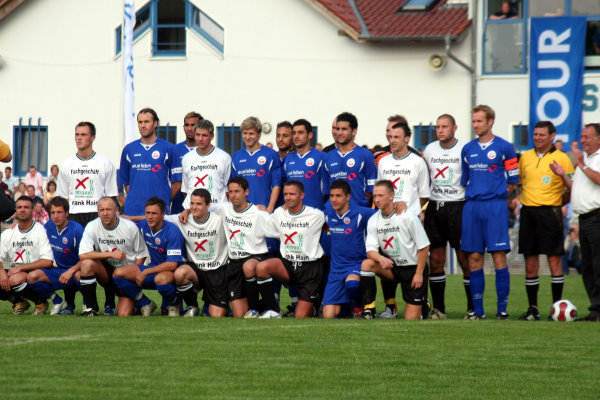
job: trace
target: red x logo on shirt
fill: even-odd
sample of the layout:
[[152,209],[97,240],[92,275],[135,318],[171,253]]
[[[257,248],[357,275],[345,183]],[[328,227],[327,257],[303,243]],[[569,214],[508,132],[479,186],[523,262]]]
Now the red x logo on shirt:
[[392,243],[391,243],[394,238],[393,236],[388,239],[389,240],[383,239],[383,240],[385,243],[384,250],[388,248],[389,247],[393,249],[393,247]]
[[230,236],[229,240],[233,239],[233,238],[236,234],[241,232],[241,230],[236,230],[234,231],[230,230],[231,235]]
[[285,234],[283,235],[287,238],[286,239],[284,243],[284,244],[288,244],[286,243],[291,242],[291,244],[295,244],[293,237],[299,232],[293,232],[293,233],[289,235]]
[[18,262],[19,258],[23,263],[24,261],[23,255],[26,251],[26,249],[23,249],[20,253],[17,251],[15,251],[17,255],[14,261],[15,263]]
[[194,186],[195,187],[197,187],[199,183],[200,184],[203,186],[205,186],[204,179],[209,175],[207,174],[202,177],[203,178],[197,177],[196,176],[197,181]]
[[82,189],[86,189],[85,182],[90,178],[88,177],[83,178],[85,179],[81,179],[81,180],[76,178],[77,184],[75,188],[76,189],[78,189],[80,186],[84,188]]
[[392,185],[393,185],[394,189],[397,189],[396,183],[400,180],[400,177],[396,178],[395,180],[391,181]]
[[203,251],[207,251],[206,250],[203,246],[208,240],[206,239],[199,243],[195,242],[193,243],[197,246],[196,247],[194,252],[198,252],[199,249]]
[[446,167],[440,170],[441,169],[436,168],[437,172],[438,171],[434,178],[435,179],[439,177],[441,175],[442,178],[445,178],[445,171],[448,170],[449,166],[446,166]]

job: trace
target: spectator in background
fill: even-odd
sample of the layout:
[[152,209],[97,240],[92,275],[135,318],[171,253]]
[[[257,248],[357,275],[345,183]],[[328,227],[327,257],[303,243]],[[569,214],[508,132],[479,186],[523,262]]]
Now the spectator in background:
[[579,227],[577,224],[573,224],[569,230],[564,242],[564,247],[566,254],[568,268],[575,268],[578,273],[581,274],[581,253],[579,243]]
[[37,201],[42,202],[43,205],[43,201],[41,197],[36,195],[35,189],[33,185],[27,185],[26,190],[26,195],[32,199],[34,204]]
[[[34,165],[30,165],[29,172],[26,176],[25,181],[26,185],[30,185],[34,187],[34,191],[36,196],[43,196],[43,176],[39,173]],[[34,197],[30,195],[30,197]]]
[[21,182],[22,183],[19,183],[17,188],[13,196],[13,198],[15,201],[20,197],[24,195],[26,195],[26,187],[25,183]]
[[576,159],[576,152],[579,148],[579,142],[575,140],[570,143],[570,151],[566,153],[572,165],[575,165]]
[[323,147],[321,143],[316,143],[315,148],[316,149],[320,151],[323,151]]
[[57,182],[59,171],[59,167],[55,164],[51,166],[50,170],[50,174],[48,175],[47,182]]
[[490,15],[489,19],[493,20],[508,19],[515,19],[519,17],[517,13],[514,12],[509,1],[503,1],[501,7],[501,9],[497,12],[491,15]]
[[48,181],[46,187],[46,192],[44,196],[44,205],[48,210],[49,208],[49,202],[57,195],[56,192],[57,185],[55,181]]
[[2,182],[6,183],[11,193],[16,193],[17,186],[19,185],[19,180],[12,175],[12,168],[10,167],[6,167],[5,170],[4,179],[2,179]]
[[559,139],[560,140],[556,140],[554,144],[556,149],[560,151],[563,151],[564,147],[564,143],[563,141]]
[[44,207],[43,201],[39,200],[34,202],[33,215],[33,219],[43,225],[45,225],[48,221],[50,218],[48,213]]

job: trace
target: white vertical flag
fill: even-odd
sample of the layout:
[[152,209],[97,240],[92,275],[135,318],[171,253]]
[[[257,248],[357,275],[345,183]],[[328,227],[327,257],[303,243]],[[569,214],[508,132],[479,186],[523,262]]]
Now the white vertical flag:
[[123,89],[124,99],[124,137],[125,145],[135,140],[136,136],[135,129],[136,124],[134,104],[134,82],[133,59],[133,31],[136,21],[134,0],[124,0],[123,53],[124,91]]

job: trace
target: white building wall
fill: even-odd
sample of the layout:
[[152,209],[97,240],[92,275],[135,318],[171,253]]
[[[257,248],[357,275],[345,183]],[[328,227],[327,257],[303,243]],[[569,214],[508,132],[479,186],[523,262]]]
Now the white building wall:
[[[326,145],[331,143],[330,126],[333,117],[343,111],[353,112],[359,119],[358,143],[372,145],[385,143],[384,131],[388,115],[401,113],[413,124],[434,122],[438,114],[449,113],[456,115],[460,137],[469,138],[470,75],[451,60],[443,70],[435,72],[426,65],[430,54],[443,54],[443,43],[397,43],[359,44],[347,37],[339,35],[334,24],[301,0],[193,0],[194,4],[223,26],[225,31],[225,54],[222,58],[194,32],[187,32],[187,56],[182,58],[151,57],[152,31],[147,32],[134,44],[136,109],[149,106],[157,110],[162,124],[178,125],[178,138],[183,141],[182,119],[187,111],[196,110],[217,125],[239,123],[247,116],[254,115],[274,126],[279,121],[306,118],[319,128],[319,141]],[[2,140],[12,143],[12,126],[17,124],[20,117],[42,118],[42,123],[50,128],[49,164],[58,163],[75,151],[73,140],[74,125],[81,120],[90,120],[96,124],[98,131],[95,147],[118,165],[122,144],[122,58],[114,56],[114,30],[122,21],[122,2],[94,0],[38,0],[25,3],[0,23],[0,54],[7,62],[0,70],[0,129]],[[469,64],[470,42],[468,38],[453,46],[453,53]],[[273,133],[263,135],[262,142],[275,141]],[[135,2],[138,9],[147,4],[139,0]]]

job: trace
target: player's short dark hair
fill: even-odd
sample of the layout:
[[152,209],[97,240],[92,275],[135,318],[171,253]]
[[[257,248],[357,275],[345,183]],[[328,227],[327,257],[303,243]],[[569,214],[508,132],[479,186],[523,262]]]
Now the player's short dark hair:
[[69,212],[69,201],[63,197],[57,196],[50,200],[48,205],[50,211],[52,207],[62,207],[65,212]]
[[249,185],[247,180],[243,177],[241,176],[238,176],[230,178],[227,184],[228,186],[233,183],[237,184],[245,191],[249,189]]
[[300,193],[304,193],[304,186],[301,181],[295,180],[291,180],[284,183],[284,187],[289,186],[295,186],[299,189]]
[[191,111],[186,114],[184,118],[184,122],[187,119],[193,118],[197,118],[199,121],[203,119],[202,115],[197,112],[193,111]]
[[385,187],[390,193],[394,193],[394,187],[392,183],[388,180],[380,180],[375,183],[374,187]]
[[195,189],[191,194],[191,196],[197,196],[203,198],[205,202],[207,205],[211,203],[211,194],[206,189],[200,188],[199,189]]
[[389,117],[388,118],[388,122],[392,122],[396,123],[400,122],[404,123],[408,125],[408,121],[404,116],[397,114],[396,114]]
[[547,128],[550,135],[556,133],[556,129],[553,123],[550,121],[542,120],[544,121],[539,121],[535,124],[534,128]]
[[214,135],[214,126],[212,122],[206,119],[201,119],[198,123],[194,125],[194,132],[199,129],[206,130],[208,131],[210,135]]
[[590,127],[594,129],[597,136],[600,136],[600,123],[588,123],[590,124],[586,124],[585,127],[586,128]]
[[392,129],[396,129],[400,128],[404,130],[405,136],[410,137],[412,133],[412,132],[410,128],[407,124],[400,122],[398,122],[392,126]]
[[293,128],[292,124],[288,121],[287,120],[285,121],[279,122],[276,127],[276,129],[278,129],[282,127],[285,127],[291,129]]
[[80,121],[75,127],[76,130],[79,127],[88,127],[92,136],[96,136],[96,129],[95,125],[91,122],[87,121]]
[[153,117],[153,121],[159,123],[159,118],[156,112],[156,111],[151,108],[147,107],[145,107],[140,110],[137,115],[139,116],[140,114],[145,113],[151,114]]
[[349,123],[352,130],[357,129],[358,125],[358,122],[356,116],[348,112],[343,112],[336,117],[336,121],[339,123],[340,122],[347,122]]
[[9,166],[8,166],[4,169],[7,170],[8,170],[12,172],[12,168]]
[[300,126],[304,126],[307,132],[313,132],[313,128],[311,123],[308,120],[304,119],[299,119],[294,122],[292,127]]
[[347,195],[351,194],[351,188],[349,184],[346,180],[342,179],[336,179],[331,185],[330,187],[330,191],[334,189],[341,189],[345,195]]
[[495,120],[495,111],[489,106],[480,104],[472,108],[472,114],[473,114],[477,112],[483,112],[485,115],[487,120]]
[[145,208],[149,206],[157,205],[162,213],[165,212],[166,206],[164,200],[156,196],[153,196],[147,200],[145,204]]
[[30,203],[32,207],[34,202],[32,198],[28,196],[24,195],[22,195],[16,200],[15,204],[21,201],[25,201]]
[[455,126],[456,124],[455,118],[451,115],[446,113],[439,116],[436,121],[442,119],[448,119],[451,123],[452,126]]

